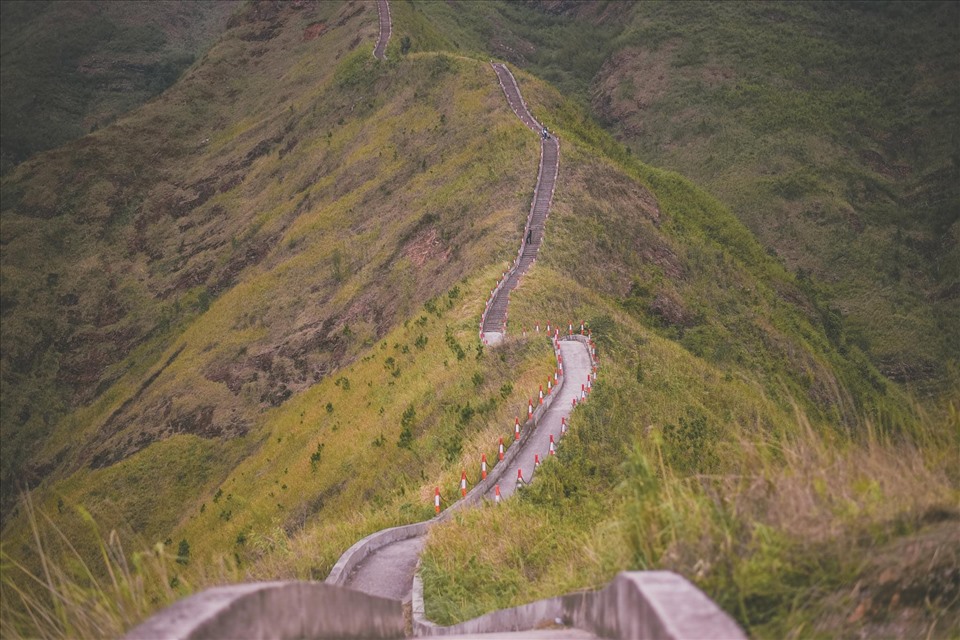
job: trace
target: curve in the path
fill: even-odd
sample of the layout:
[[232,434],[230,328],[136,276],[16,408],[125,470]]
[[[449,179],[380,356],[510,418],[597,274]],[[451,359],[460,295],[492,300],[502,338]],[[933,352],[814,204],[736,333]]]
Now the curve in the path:
[[546,220],[553,198],[559,170],[559,141],[552,134],[544,137],[542,125],[534,118],[527,107],[514,77],[507,67],[501,63],[492,63],[508,103],[520,120],[541,138],[541,154],[536,188],[518,254],[513,265],[491,294],[481,319],[480,338],[486,344],[497,344],[506,331],[509,296],[533,263],[543,241]]
[[[533,414],[524,424],[522,437],[513,443],[503,461],[494,466],[487,479],[477,484],[466,496],[431,521],[381,531],[361,540],[345,553],[326,581],[370,594],[405,601],[411,596],[413,579],[429,525],[446,519],[456,510],[486,499],[494,500],[498,490],[501,498],[508,498],[523,484],[532,481],[538,463],[546,462],[562,436],[564,422],[578,402],[582,401],[596,364],[591,342],[583,336],[570,336],[563,340],[556,332],[552,337],[559,371],[558,384]],[[520,249],[514,264],[492,293],[482,316],[480,338],[485,344],[495,344],[504,338],[510,293],[533,263],[543,239],[544,228],[556,186],[559,164],[559,143],[554,136],[544,136],[542,127],[530,113],[511,72],[501,63],[492,64],[508,102],[516,115],[540,137],[541,149],[538,178]]]
[[374,50],[374,56],[380,60],[385,60],[385,51],[392,32],[392,24],[389,4],[387,0],[377,0],[379,23],[379,31],[377,43]]
[[425,542],[425,535],[420,535],[393,543],[382,547],[362,561],[351,574],[346,584],[349,588],[369,594],[402,601],[409,598],[412,580],[420,554]]

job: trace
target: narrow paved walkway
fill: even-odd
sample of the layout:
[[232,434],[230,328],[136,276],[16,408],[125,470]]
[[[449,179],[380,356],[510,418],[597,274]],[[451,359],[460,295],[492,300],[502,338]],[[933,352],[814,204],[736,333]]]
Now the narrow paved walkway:
[[374,52],[374,56],[380,60],[385,60],[385,51],[392,32],[392,24],[390,10],[388,0],[378,0],[379,31],[378,40]]
[[546,221],[552,201],[559,169],[559,143],[554,136],[542,137],[542,126],[535,120],[524,102],[515,79],[507,67],[500,63],[492,63],[509,105],[520,120],[541,137],[541,156],[537,184],[531,209],[521,242],[521,249],[513,266],[486,309],[481,330],[484,338],[488,344],[495,344],[502,339],[505,328],[510,294],[533,263],[542,243]]
[[[521,469],[523,479],[529,484],[535,473],[535,459],[538,455],[541,464],[549,458],[550,435],[553,435],[557,448],[561,441],[561,420],[568,420],[573,407],[572,400],[580,398],[581,386],[586,384],[592,365],[586,346],[578,341],[561,340],[559,344],[563,363],[565,379],[563,386],[546,413],[542,417],[520,453],[512,462],[502,477],[500,487],[501,497],[506,498],[513,494],[517,487],[517,471]],[[495,490],[491,489],[485,496],[493,500]]]
[[419,536],[384,546],[366,558],[354,569],[345,585],[349,588],[370,594],[403,601],[410,597],[412,582],[418,559],[425,542],[425,536]]
[[[481,331],[488,344],[494,344],[503,338],[510,292],[518,285],[520,278],[531,266],[542,243],[544,230],[558,175],[559,161],[559,142],[553,137],[542,137],[542,128],[527,109],[513,75],[504,65],[494,62],[493,66],[508,102],[518,117],[541,138],[541,153],[539,173],[529,216],[515,264],[487,307]],[[560,340],[560,349],[565,377],[562,389],[524,444],[522,449],[503,473],[500,486],[501,497],[505,498],[513,494],[517,487],[517,471],[521,470],[525,482],[530,482],[534,475],[537,456],[542,463],[549,458],[550,438],[559,446],[562,420],[569,416],[575,399],[579,399],[582,385],[586,383],[592,364],[587,347],[579,341]],[[424,535],[385,545],[375,550],[357,566],[343,585],[367,593],[404,601],[410,596],[415,569],[425,541]],[[379,0],[381,23],[381,37],[374,55],[381,59],[389,33],[389,11],[386,0]],[[492,487],[485,497],[493,499],[495,491]]]

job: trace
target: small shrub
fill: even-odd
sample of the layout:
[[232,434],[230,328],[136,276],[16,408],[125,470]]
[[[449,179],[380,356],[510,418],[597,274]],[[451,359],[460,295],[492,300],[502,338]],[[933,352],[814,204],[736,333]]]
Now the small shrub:
[[311,468],[315,470],[321,459],[324,446],[324,443],[318,443],[315,452],[310,455]]

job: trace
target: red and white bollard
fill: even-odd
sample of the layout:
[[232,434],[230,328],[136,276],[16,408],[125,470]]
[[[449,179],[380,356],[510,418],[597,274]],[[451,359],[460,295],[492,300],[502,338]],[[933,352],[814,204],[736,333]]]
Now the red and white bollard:
[[572,407],[575,408],[577,404],[577,400],[575,396],[573,399],[572,397]]
[[580,399],[581,401],[585,400],[586,394],[585,389],[585,385],[581,383],[581,390]]
[[485,454],[482,454],[481,461],[481,478],[485,480],[487,476],[487,462]]
[[501,500],[501,494],[500,492],[499,485],[495,485],[495,502],[498,506],[499,505]]
[[460,486],[462,494],[462,497],[466,497],[467,489],[467,481],[465,471],[463,471],[461,477]]
[[440,497],[439,486],[435,490],[435,495],[434,499],[435,509],[436,514],[439,514],[441,509],[440,504]]
[[515,416],[515,440],[519,440],[520,438],[520,427],[519,418]]
[[501,462],[504,458],[504,448],[503,439],[504,438],[500,437],[499,442],[499,452],[498,450],[499,459]]
[[562,416],[561,421],[561,437],[566,434],[567,429],[566,418]]
[[517,479],[516,483],[518,488],[524,485],[526,483],[525,482],[522,475],[522,469],[518,468]]
[[555,456],[555,445],[554,438],[553,434],[550,435],[549,448],[549,455],[553,456],[554,454]]
[[535,454],[535,470],[538,469],[539,469],[540,464],[539,455],[537,454]]

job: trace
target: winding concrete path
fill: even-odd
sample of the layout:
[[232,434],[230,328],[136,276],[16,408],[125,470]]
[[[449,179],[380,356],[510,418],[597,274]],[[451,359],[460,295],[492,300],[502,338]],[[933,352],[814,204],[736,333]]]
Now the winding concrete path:
[[390,10],[388,0],[377,0],[378,7],[379,27],[379,31],[377,43],[374,50],[374,57],[380,60],[384,60],[386,48],[392,33],[392,23]]
[[[504,64],[492,63],[493,67],[509,104],[518,118],[541,139],[541,152],[537,182],[520,249],[513,266],[492,294],[482,318],[481,339],[488,344],[496,344],[504,338],[510,294],[534,262],[543,240],[544,230],[556,185],[559,168],[559,143],[554,136],[542,136],[543,127],[531,114],[523,99],[514,76]],[[518,470],[524,484],[532,481],[536,471],[537,462],[544,463],[549,459],[551,439],[559,447],[562,433],[562,422],[568,418],[592,370],[592,362],[587,346],[578,340],[561,340],[555,344],[563,370],[563,383],[546,412],[539,416],[532,433],[524,436],[517,454],[492,469],[499,483],[476,489],[483,491],[483,497],[493,500],[498,488],[502,499],[511,496],[522,483],[518,479]],[[413,576],[427,535],[423,533],[389,543],[372,550],[342,581],[344,586],[373,595],[404,601],[410,599]],[[385,1],[379,0],[381,23],[389,18],[389,9],[384,9]],[[527,422],[524,427],[530,429],[533,422]]]
[[546,221],[552,201],[559,170],[559,142],[553,135],[543,139],[541,134],[543,127],[532,115],[527,107],[514,77],[507,67],[500,63],[492,63],[509,105],[521,121],[541,137],[541,155],[536,188],[518,254],[513,265],[496,289],[484,312],[481,328],[481,337],[486,344],[494,345],[501,341],[506,330],[508,306],[510,293],[517,287],[522,277],[534,262],[543,240]]
[[405,601],[410,598],[412,581],[419,557],[425,543],[425,535],[407,539],[384,546],[363,560],[352,572],[346,584],[349,588],[369,594],[397,600]]

